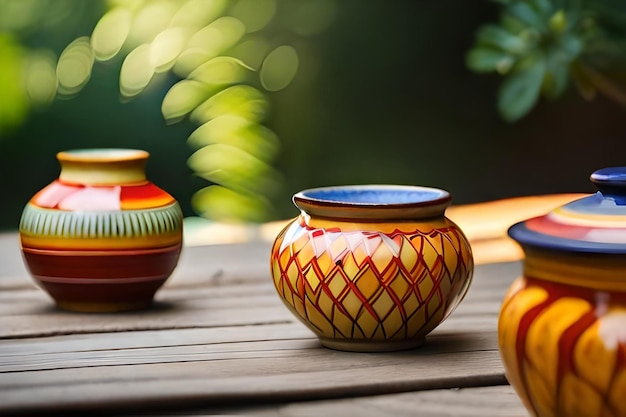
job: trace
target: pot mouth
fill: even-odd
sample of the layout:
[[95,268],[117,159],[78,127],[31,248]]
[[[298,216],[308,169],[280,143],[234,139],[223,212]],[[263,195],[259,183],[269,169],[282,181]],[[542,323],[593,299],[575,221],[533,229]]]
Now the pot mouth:
[[57,159],[62,162],[66,161],[71,162],[103,162],[108,161],[112,162],[131,161],[148,159],[149,153],[145,150],[125,148],[87,148],[83,149],[77,149],[62,151],[57,154]]
[[591,174],[590,178],[599,190],[594,194],[578,199],[555,209],[544,215],[529,219],[515,224],[509,228],[508,235],[523,246],[567,252],[599,254],[626,254],[626,167],[612,167],[599,170]]
[[404,218],[408,219],[443,215],[444,209],[452,202],[450,193],[442,189],[420,186],[377,184],[369,184],[367,185],[355,185],[333,186],[307,189],[299,192],[293,196],[293,202],[299,208],[309,214],[331,217],[362,218],[388,218],[393,219]]

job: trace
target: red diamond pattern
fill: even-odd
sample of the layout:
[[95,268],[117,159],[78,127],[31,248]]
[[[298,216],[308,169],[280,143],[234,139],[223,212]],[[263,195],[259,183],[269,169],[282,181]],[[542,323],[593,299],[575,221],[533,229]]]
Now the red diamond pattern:
[[339,228],[327,229],[313,229],[295,221],[277,237],[272,251],[271,266],[275,287],[287,306],[319,335],[327,338],[344,339],[390,340],[418,338],[427,334],[454,310],[465,294],[471,281],[473,262],[469,244],[459,228],[452,224],[447,227],[427,230],[394,231],[390,233],[355,231],[343,231]]

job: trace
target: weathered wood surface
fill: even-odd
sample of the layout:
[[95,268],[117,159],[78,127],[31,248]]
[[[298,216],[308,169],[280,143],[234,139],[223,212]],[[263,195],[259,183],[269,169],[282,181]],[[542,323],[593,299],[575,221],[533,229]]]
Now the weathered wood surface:
[[[496,323],[501,299],[513,279],[521,273],[520,252],[504,233],[511,221],[540,214],[574,197],[559,196],[536,200],[514,200],[467,207],[468,211],[452,208],[450,217],[462,226],[471,240],[478,264],[468,296],[450,318],[430,335],[425,347],[411,351],[379,354],[355,354],[324,349],[313,335],[287,311],[275,293],[269,273],[269,239],[244,244],[186,247],[175,274],[157,295],[155,306],[147,311],[117,314],[78,314],[57,310],[47,295],[33,284],[23,267],[16,234],[0,234],[0,413],[69,411],[149,413],[157,411],[265,415],[297,416],[330,414],[335,415],[521,416],[526,414],[505,379],[497,348]],[[503,260],[515,262],[485,264]]]
[[496,343],[495,325],[501,298],[509,284],[519,273],[520,263],[489,264],[477,267],[472,287],[466,299],[452,316],[430,336],[425,347],[414,351],[380,354],[354,354],[322,348],[313,334],[291,316],[276,295],[270,279],[267,261],[269,245],[264,243],[186,248],[177,272],[158,295],[155,308],[141,312],[118,314],[75,314],[56,309],[45,293],[33,286],[22,265],[14,235],[1,236],[2,251],[0,305],[0,412],[82,410],[132,411],[171,408],[231,406],[361,396],[449,388],[506,385]]
[[[485,387],[472,387],[457,389],[416,391],[397,394],[378,395],[354,398],[317,401],[307,401],[285,404],[278,404],[250,407],[227,408],[219,410],[222,414],[243,414],[258,417],[304,417],[339,416],[378,417],[382,416],[405,417],[425,416],[430,417],[523,417],[528,415],[517,395],[510,385]],[[197,410],[198,414],[203,411]]]

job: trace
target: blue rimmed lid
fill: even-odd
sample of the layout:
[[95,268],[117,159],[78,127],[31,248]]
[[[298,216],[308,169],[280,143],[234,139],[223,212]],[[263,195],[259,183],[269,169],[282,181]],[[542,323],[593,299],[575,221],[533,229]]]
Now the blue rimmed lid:
[[571,202],[552,211],[545,215],[533,218],[513,225],[508,232],[510,236],[521,244],[534,247],[570,252],[617,254],[626,254],[626,167],[611,167],[598,170],[591,174],[590,179],[598,187],[598,192],[589,196]]
[[322,187],[304,190],[294,195],[293,200],[294,204],[307,214],[319,216],[352,219],[376,219],[381,221],[395,219],[414,219],[439,216],[443,215],[446,207],[451,203],[451,196],[447,191],[435,188],[403,185],[347,185],[343,186]]

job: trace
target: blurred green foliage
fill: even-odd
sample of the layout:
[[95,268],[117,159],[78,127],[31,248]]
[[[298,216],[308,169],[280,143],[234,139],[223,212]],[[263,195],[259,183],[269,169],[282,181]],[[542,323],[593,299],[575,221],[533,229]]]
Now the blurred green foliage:
[[[270,24],[277,10],[277,0],[111,0],[103,3],[102,15],[96,22],[90,35],[79,36],[67,44],[59,56],[25,48],[13,34],[34,26],[39,22],[32,17],[17,27],[8,18],[3,24],[4,34],[0,33],[0,56],[6,64],[0,71],[0,89],[7,99],[0,104],[0,132],[21,125],[30,107],[50,104],[55,97],[74,98],[89,82],[95,65],[121,57],[119,87],[122,100],[129,101],[138,96],[163,73],[169,72],[181,79],[170,87],[163,99],[161,109],[165,122],[172,124],[188,118],[198,127],[191,135],[188,142],[194,152],[187,163],[196,175],[210,184],[194,194],[191,203],[196,212],[207,218],[223,221],[265,221],[277,216],[271,201],[283,188],[282,175],[272,166],[280,147],[276,135],[263,124],[271,106],[263,90],[275,92],[287,87],[297,73],[298,53],[292,46],[277,44],[260,33]],[[30,15],[37,2],[2,2],[1,15]],[[307,4],[309,12],[332,11],[332,1],[317,1]],[[56,8],[52,4],[39,1],[38,6]]]
[[495,72],[505,77],[498,92],[497,108],[504,120],[515,121],[526,115],[536,104],[541,96],[552,99],[562,96],[572,80],[585,98],[592,99],[598,92],[626,106],[626,2],[619,0],[499,0],[501,11],[499,23],[484,25],[477,31],[475,45],[468,53],[466,61],[469,68],[477,72]]
[[[482,25],[499,20],[501,4],[488,0],[474,2],[398,0],[392,4],[383,0],[274,0],[271,7],[260,12],[250,6],[264,0],[228,0],[229,9],[215,18],[237,33],[232,18],[242,22],[246,31],[237,43],[211,63],[211,74],[234,89],[222,97],[217,90],[199,106],[192,98],[203,95],[208,75],[198,71],[197,79],[175,73],[194,63],[194,54],[166,69],[167,55],[159,55],[163,69],[137,65],[150,50],[138,45],[116,51],[118,43],[98,43],[93,56],[83,47],[85,38],[92,39],[100,20],[118,3],[93,0],[0,0],[0,8],[32,6],[26,18],[0,10],[2,36],[8,36],[23,58],[34,52],[52,58],[55,76],[61,54],[91,66],[91,72],[75,66],[77,92],[57,94],[50,104],[35,105],[21,81],[13,78],[0,88],[0,106],[14,105],[4,98],[11,87],[23,94],[28,106],[21,122],[0,132],[0,194],[2,198],[0,229],[16,229],[21,211],[30,197],[59,174],[55,155],[59,150],[84,147],[136,147],[152,153],[147,165],[148,177],[178,198],[187,217],[198,213],[190,203],[201,196],[200,189],[216,190],[234,204],[212,205],[218,216],[238,216],[250,206],[245,194],[234,192],[244,183],[271,190],[265,200],[272,206],[266,216],[281,220],[298,214],[290,197],[304,188],[332,185],[379,183],[414,184],[449,189],[456,204],[543,193],[594,191],[587,179],[591,171],[606,166],[624,165],[626,127],[623,109],[600,93],[591,103],[570,87],[556,100],[539,100],[531,113],[514,124],[503,121],[494,106],[501,81],[499,73],[477,74],[467,68],[465,58],[474,43],[473,34]],[[263,115],[262,123],[232,114],[207,121],[211,115],[240,103],[241,89],[253,99],[246,102],[246,114]],[[286,89],[278,90],[293,71],[276,64],[278,73],[268,70],[281,60],[294,62],[297,57],[296,75]],[[160,11],[141,20],[149,23],[172,19],[175,13]],[[190,93],[187,101],[177,102],[173,87]],[[175,30],[158,41],[176,46]],[[164,99],[171,90],[172,107],[166,106],[167,123],[164,117]],[[130,24],[126,42],[140,34]],[[245,168],[251,164],[265,175],[253,175]],[[201,176],[203,172],[220,182],[221,187]],[[14,27],[24,21],[33,22],[19,30]],[[124,71],[126,65],[135,65],[136,71]],[[245,158],[258,152],[265,158]],[[63,83],[68,92],[73,83]],[[8,68],[3,60],[0,70]]]

